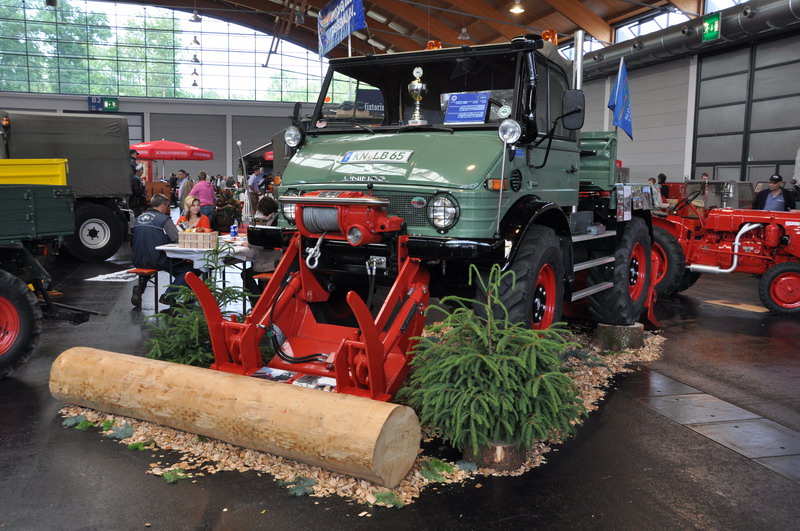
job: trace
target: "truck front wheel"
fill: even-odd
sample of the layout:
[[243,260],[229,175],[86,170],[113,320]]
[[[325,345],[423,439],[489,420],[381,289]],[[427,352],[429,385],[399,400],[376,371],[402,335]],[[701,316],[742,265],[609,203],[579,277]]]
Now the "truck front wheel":
[[607,324],[627,326],[635,323],[643,311],[647,296],[647,287],[650,281],[651,267],[651,245],[646,223],[640,218],[635,217],[626,223],[621,241],[614,253],[615,260],[610,279],[604,271],[595,268],[589,273],[593,285],[611,280],[613,286],[590,297],[589,309],[593,318],[599,322]]
[[35,295],[24,282],[6,271],[0,270],[0,379],[10,375],[26,361],[37,344],[41,328],[42,313]]
[[785,262],[771,267],[761,277],[759,283],[759,295],[764,306],[773,312],[788,315],[800,315],[800,263],[794,262]]
[[101,262],[114,255],[121,245],[123,236],[122,224],[111,209],[101,205],[93,204],[86,204],[78,206],[75,216],[75,234],[66,239],[66,247],[69,253],[78,260],[89,262]]
[[511,321],[525,323],[535,329],[545,329],[561,319],[564,293],[564,264],[557,237],[553,229],[548,227],[535,225],[529,228],[522,241],[511,266],[516,275],[516,289],[512,289],[510,278],[501,284],[499,298],[505,305]]

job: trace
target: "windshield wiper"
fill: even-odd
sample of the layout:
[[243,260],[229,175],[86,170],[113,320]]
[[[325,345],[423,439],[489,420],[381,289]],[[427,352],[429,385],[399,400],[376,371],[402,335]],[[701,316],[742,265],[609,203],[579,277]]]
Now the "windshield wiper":
[[348,123],[350,123],[355,126],[365,130],[369,132],[374,135],[375,134],[376,134],[374,130],[371,128],[361,123],[354,121],[356,120],[352,120]]
[[454,130],[451,128],[435,125],[407,125],[397,129],[396,131],[397,133],[415,130],[428,131],[436,131],[449,132],[450,134],[454,134]]

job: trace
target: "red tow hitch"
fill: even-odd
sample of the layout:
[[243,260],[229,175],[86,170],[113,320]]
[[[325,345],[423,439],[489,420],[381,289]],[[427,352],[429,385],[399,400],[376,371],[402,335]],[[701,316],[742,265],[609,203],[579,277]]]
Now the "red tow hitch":
[[[215,360],[212,369],[247,375],[265,371],[260,346],[265,333],[277,352],[267,367],[282,370],[280,379],[290,383],[305,384],[319,382],[308,387],[330,387],[334,391],[385,401],[390,399],[399,388],[409,369],[410,353],[416,342],[410,338],[420,335],[429,298],[429,273],[418,260],[409,258],[405,249],[406,236],[386,237],[401,230],[403,219],[385,214],[388,201],[356,192],[318,192],[280,200],[295,203],[295,217],[298,229],[260,298],[243,322],[224,318],[211,292],[198,277],[188,273],[186,280],[197,296],[208,323]],[[396,278],[375,319],[359,295],[351,290],[345,297],[347,318],[354,319],[358,326],[318,322],[310,305],[329,302],[331,294],[321,282],[316,271],[325,241],[345,242],[354,247],[394,240],[397,272]],[[303,256],[303,237],[317,240]],[[364,283],[375,270],[368,262],[364,267]]]

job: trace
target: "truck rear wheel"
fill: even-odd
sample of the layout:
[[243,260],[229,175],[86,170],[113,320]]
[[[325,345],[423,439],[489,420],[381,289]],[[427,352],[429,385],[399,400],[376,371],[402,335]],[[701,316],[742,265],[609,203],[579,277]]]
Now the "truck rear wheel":
[[23,281],[7,272],[0,269],[0,379],[9,375],[21,366],[27,360],[37,343],[41,328],[42,313],[34,294]]
[[504,281],[500,287],[499,297],[506,307],[511,321],[525,323],[535,329],[545,329],[561,319],[563,306],[564,286],[564,264],[557,237],[553,229],[548,227],[536,225],[529,227],[510,267],[516,273],[516,289],[512,289],[510,278]]
[[800,314],[800,263],[794,262],[785,262],[769,268],[761,277],[759,283],[759,295],[764,306],[773,312],[788,315],[795,315]]
[[111,209],[101,205],[93,204],[86,204],[78,206],[75,216],[75,223],[76,227],[75,234],[67,238],[66,247],[69,253],[78,260],[89,262],[101,262],[114,255],[121,245],[123,234],[122,224]]
[[678,241],[673,234],[661,227],[655,226],[653,230],[653,241],[652,250],[659,258],[659,270],[655,272],[655,290],[659,297],[676,295],[685,271],[685,259],[683,251]]
[[609,281],[613,281],[613,287],[598,293],[590,297],[589,311],[593,318],[599,322],[607,324],[627,326],[635,323],[643,311],[647,296],[647,287],[650,281],[651,267],[650,255],[651,251],[650,239],[646,224],[641,218],[635,217],[625,224],[622,239],[614,254],[615,260],[612,272],[612,278],[608,278],[607,271],[596,269],[590,271],[590,280],[593,285]]

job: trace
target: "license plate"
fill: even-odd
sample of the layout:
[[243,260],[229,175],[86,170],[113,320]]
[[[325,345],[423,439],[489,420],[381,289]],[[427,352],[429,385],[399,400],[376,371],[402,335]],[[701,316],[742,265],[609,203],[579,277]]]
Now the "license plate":
[[358,150],[346,152],[342,157],[340,163],[407,163],[414,151],[410,150]]

